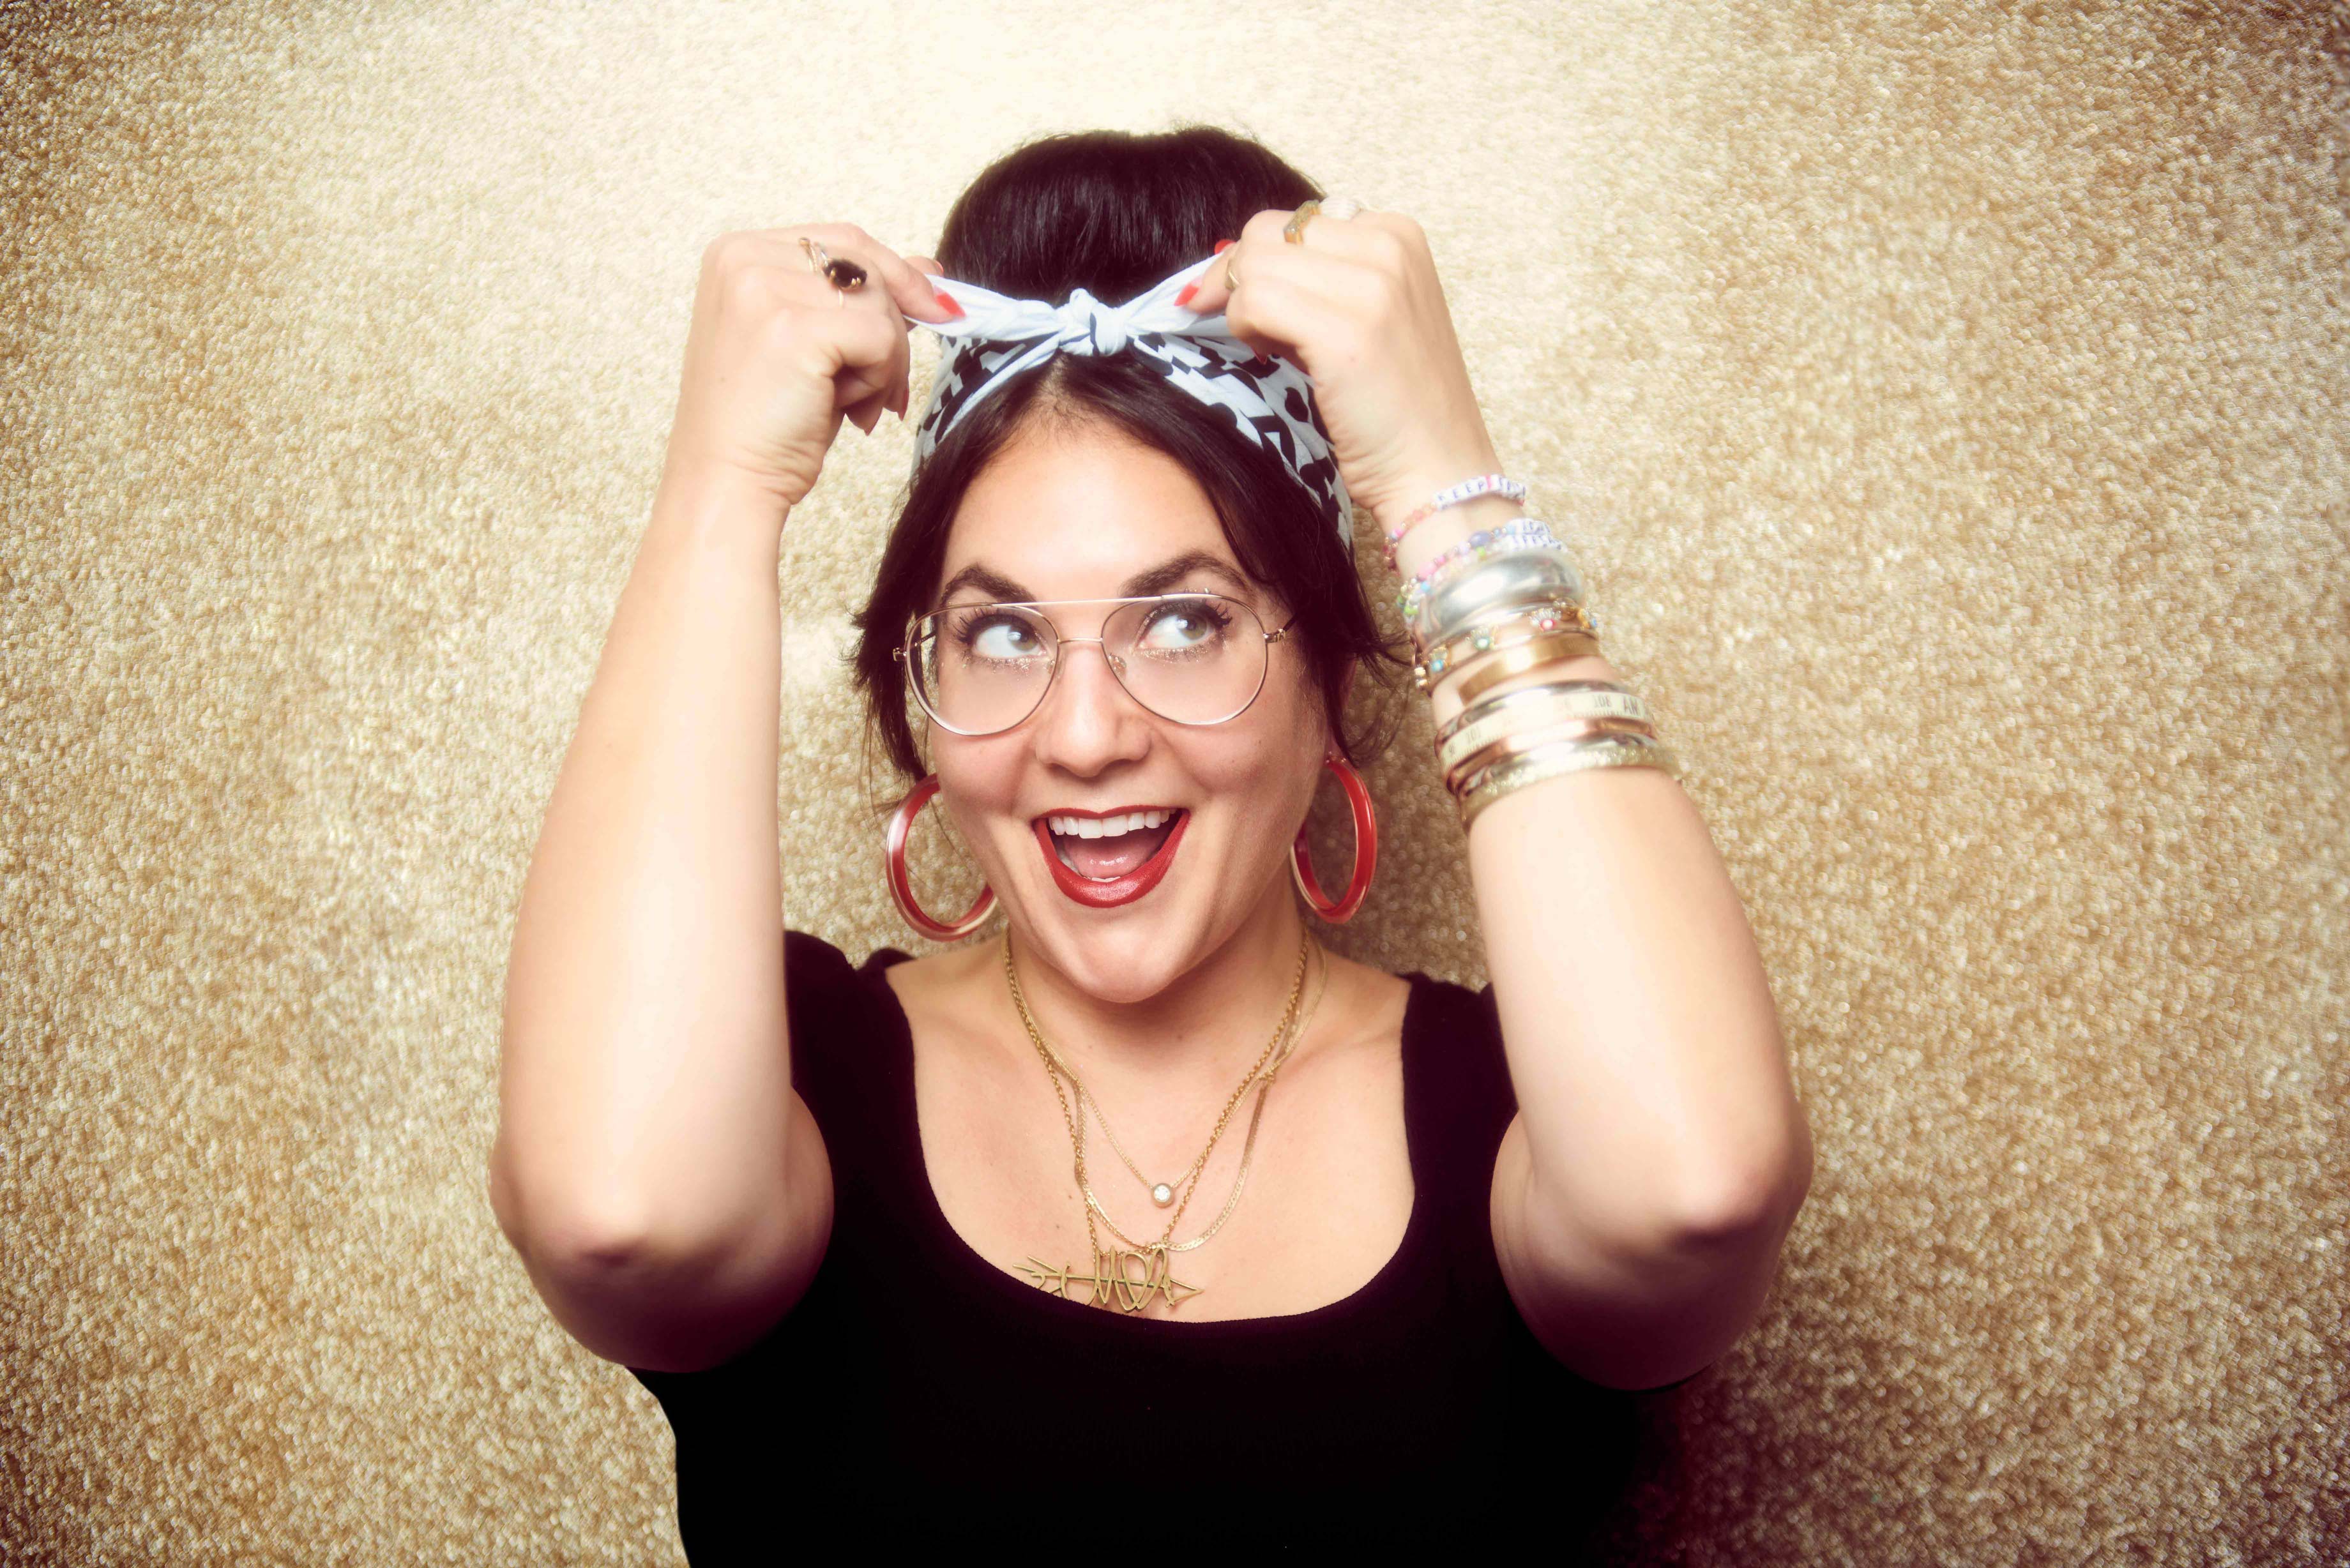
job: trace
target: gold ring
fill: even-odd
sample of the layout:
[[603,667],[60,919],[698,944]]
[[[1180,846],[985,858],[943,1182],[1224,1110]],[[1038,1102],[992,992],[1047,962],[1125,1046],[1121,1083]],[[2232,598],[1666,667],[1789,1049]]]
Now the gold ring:
[[1237,288],[1238,281],[1235,271],[1235,265],[1233,261],[1228,260],[1224,276],[1224,281],[1228,293]]
[[1295,209],[1284,229],[1284,242],[1303,244],[1305,228],[1307,223],[1320,212],[1322,203],[1318,199],[1309,199]]

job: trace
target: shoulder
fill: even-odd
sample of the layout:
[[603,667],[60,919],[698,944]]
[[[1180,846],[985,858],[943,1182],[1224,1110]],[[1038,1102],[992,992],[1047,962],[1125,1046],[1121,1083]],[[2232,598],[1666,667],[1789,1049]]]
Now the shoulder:
[[896,964],[916,962],[899,950],[888,947],[876,948],[862,962],[853,961],[842,948],[810,931],[787,927],[784,932],[783,952],[789,999],[795,1004],[800,998],[837,1000],[844,993],[860,987],[872,974]]
[[1421,1092],[1419,1098],[1434,1111],[1495,1146],[1517,1107],[1491,981],[1471,985],[1414,971],[1400,978],[1411,987],[1412,1000],[1406,1028],[1406,1065]]
[[835,1078],[843,1073],[859,1075],[898,1025],[882,975],[890,966],[910,961],[904,953],[889,947],[876,949],[861,962],[853,961],[839,946],[809,931],[787,928],[784,934],[785,998],[794,1085],[818,1113],[835,1097]]

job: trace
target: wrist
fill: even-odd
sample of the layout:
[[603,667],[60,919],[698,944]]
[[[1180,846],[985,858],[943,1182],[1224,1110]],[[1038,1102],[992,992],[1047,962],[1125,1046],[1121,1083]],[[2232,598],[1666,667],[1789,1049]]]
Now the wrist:
[[657,489],[652,515],[655,528],[702,537],[738,540],[780,547],[780,536],[791,506],[771,488],[743,472],[722,463],[673,462],[666,465]]
[[1443,552],[1465,543],[1472,533],[1534,515],[1523,504],[1500,495],[1485,494],[1436,512],[1412,525],[1396,550],[1395,569],[1399,581],[1407,581]]
[[[1401,542],[1394,545],[1394,568],[1399,578],[1407,579],[1442,552],[1461,543],[1473,532],[1531,514],[1524,504],[1494,492],[1456,503],[1410,524]],[[1461,459],[1417,464],[1407,481],[1396,493],[1396,499],[1373,508],[1380,542],[1384,544],[1393,530],[1430,503],[1439,493],[1482,474],[1506,472],[1488,446]]]

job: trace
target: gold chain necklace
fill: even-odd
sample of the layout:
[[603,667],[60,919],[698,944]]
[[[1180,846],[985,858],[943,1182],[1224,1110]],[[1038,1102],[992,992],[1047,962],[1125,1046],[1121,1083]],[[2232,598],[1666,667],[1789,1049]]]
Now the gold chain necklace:
[[[1241,1184],[1244,1183],[1257,1124],[1261,1118],[1263,1101],[1271,1083],[1309,1029],[1327,984],[1327,956],[1316,946],[1315,954],[1323,961],[1315,964],[1316,989],[1280,1055],[1260,1075],[1262,1083],[1233,1193],[1218,1222],[1218,1228],[1236,1202]],[[1057,1051],[1051,1054],[1053,1062],[1073,1085],[1077,1101],[1079,1127],[1082,1132],[1089,1111],[1120,1160],[1150,1194],[1154,1202],[1164,1209],[1175,1202],[1176,1183],[1153,1183],[1138,1167],[1118,1139],[1097,1101],[1094,1100]],[[1189,1251],[1208,1238],[1204,1236],[1170,1247],[1170,1251]],[[1101,1217],[1107,1224],[1110,1220],[1105,1211]]]
[[[1315,1001],[1298,1019],[1277,1055],[1253,1080],[1259,1087],[1233,1188],[1217,1219],[1205,1231],[1187,1241],[1167,1245],[1169,1253],[1195,1250],[1217,1233],[1236,1207],[1251,1166],[1253,1146],[1265,1101],[1274,1079],[1305,1033],[1313,1013],[1318,1007],[1319,991]],[[1084,1109],[1090,1103],[1107,1135],[1109,1124],[1073,1073],[1069,1073],[1080,1106],[1076,1151],[1082,1171]],[[1129,1248],[1142,1247],[1120,1230],[1081,1178],[1081,1189],[1090,1206],[1117,1238]],[[1326,983],[1326,965],[1319,977]],[[1129,1170],[1134,1169],[1131,1160],[1127,1161]],[[1065,1062],[1061,1070],[1069,1072]]]
[[[1200,1289],[1174,1279],[1170,1269],[1170,1239],[1191,1194],[1186,1193],[1159,1241],[1107,1251],[1101,1247],[1094,1220],[1097,1210],[1085,1172],[1082,1138],[1050,1052],[1026,1005],[1014,965],[1009,927],[1004,934],[1004,970],[1014,1003],[1045,1065],[1070,1131],[1079,1186],[1087,1198],[1086,1215],[1092,1264],[1087,1273],[1067,1266],[1055,1269],[1032,1256],[1018,1269],[1033,1277],[1038,1287],[1073,1300],[1069,1287],[1081,1282],[1088,1286],[1088,1303],[1130,1313],[1141,1310],[1154,1294],[1164,1294],[1171,1308]],[[1196,1191],[1196,1179],[1246,1089],[1258,1078],[1295,1018],[1311,939],[1310,932],[1302,929],[1297,967],[1284,1015],[1260,1057],[1223,1107],[1208,1144],[1183,1179]]]

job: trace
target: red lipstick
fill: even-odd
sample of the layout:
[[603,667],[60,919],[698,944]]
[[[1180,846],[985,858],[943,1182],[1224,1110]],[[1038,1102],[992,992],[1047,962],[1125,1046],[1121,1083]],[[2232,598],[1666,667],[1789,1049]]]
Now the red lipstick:
[[1140,866],[1116,878],[1097,881],[1082,876],[1063,862],[1055,847],[1051,829],[1043,816],[1034,822],[1034,831],[1056,886],[1074,901],[1094,908],[1111,908],[1134,901],[1150,891],[1169,870],[1191,817],[1191,811],[1182,809],[1157,851]]

